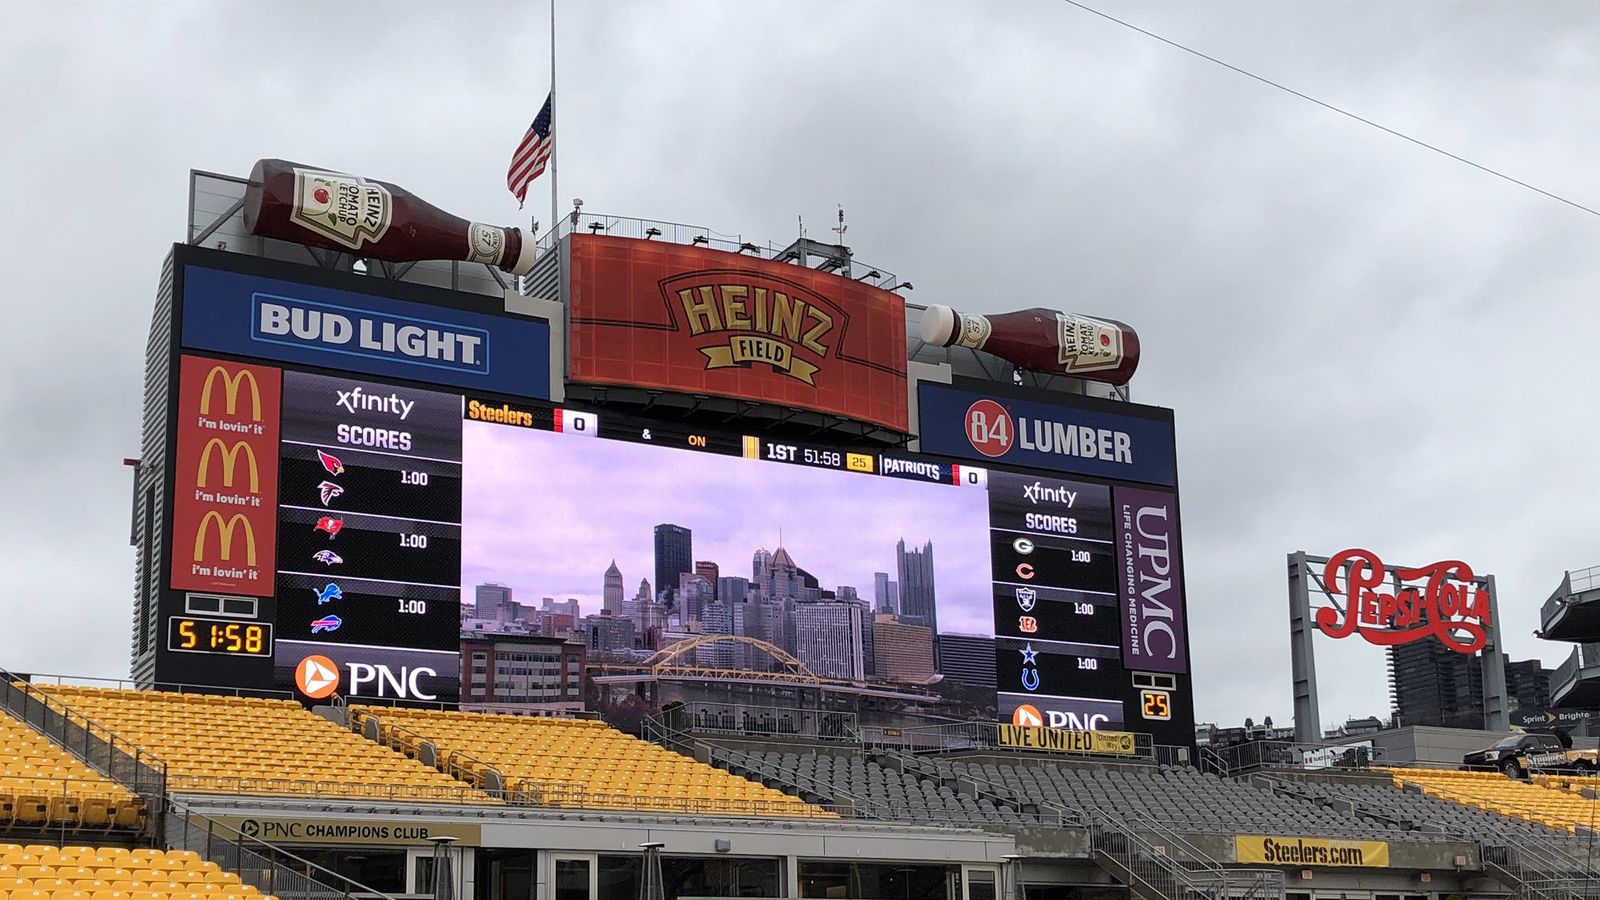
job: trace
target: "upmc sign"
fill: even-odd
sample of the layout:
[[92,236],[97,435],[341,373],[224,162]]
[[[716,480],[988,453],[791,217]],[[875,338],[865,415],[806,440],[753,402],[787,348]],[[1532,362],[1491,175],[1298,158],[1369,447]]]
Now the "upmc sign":
[[171,584],[177,590],[216,591],[262,597],[274,594],[281,381],[280,370],[186,355],[180,361],[172,521]]
[[[1045,402],[979,392],[925,382],[919,386],[919,421],[922,452],[1042,469],[1167,486],[1175,485],[1175,451],[1170,411],[1157,408],[1060,396],[1061,402]],[[1136,415],[1111,410],[1123,406]]]
[[571,237],[569,380],[576,383],[627,386],[752,400],[846,417],[904,432],[908,426],[904,302],[898,295],[832,274],[792,265],[704,248],[577,233]]

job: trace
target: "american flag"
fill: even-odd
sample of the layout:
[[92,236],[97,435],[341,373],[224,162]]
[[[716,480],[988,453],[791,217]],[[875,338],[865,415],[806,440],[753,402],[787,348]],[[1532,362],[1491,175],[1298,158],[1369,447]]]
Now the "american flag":
[[553,147],[552,106],[553,94],[548,96],[541,110],[523,137],[513,155],[507,177],[507,187],[518,199],[520,207],[523,203],[528,185],[543,173]]

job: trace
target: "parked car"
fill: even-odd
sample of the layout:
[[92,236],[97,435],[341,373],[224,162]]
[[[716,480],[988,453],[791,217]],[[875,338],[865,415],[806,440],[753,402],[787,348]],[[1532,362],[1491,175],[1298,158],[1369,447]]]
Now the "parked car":
[[1469,770],[1497,770],[1512,778],[1526,779],[1530,773],[1591,774],[1599,770],[1596,751],[1573,750],[1570,736],[1563,732],[1551,733],[1521,733],[1509,735],[1487,748],[1464,755],[1462,768]]

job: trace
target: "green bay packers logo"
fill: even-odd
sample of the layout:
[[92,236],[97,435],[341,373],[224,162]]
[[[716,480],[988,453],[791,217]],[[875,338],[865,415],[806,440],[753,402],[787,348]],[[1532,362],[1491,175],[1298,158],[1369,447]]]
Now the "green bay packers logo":
[[848,317],[831,301],[798,284],[746,271],[710,270],[685,273],[661,281],[661,288],[673,320],[688,331],[708,370],[762,365],[812,386],[815,376],[831,355],[837,355],[837,340]]

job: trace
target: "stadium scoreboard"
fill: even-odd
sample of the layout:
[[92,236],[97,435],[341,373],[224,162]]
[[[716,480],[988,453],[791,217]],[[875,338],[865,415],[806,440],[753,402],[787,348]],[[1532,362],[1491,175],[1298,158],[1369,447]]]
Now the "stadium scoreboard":
[[[720,429],[612,409],[553,404],[524,383],[445,383],[430,367],[327,355],[310,360],[248,336],[250,314],[268,295],[279,307],[299,297],[347,310],[387,300],[421,307],[446,326],[481,328],[485,371],[549,339],[542,320],[466,313],[442,292],[412,287],[396,298],[371,297],[372,281],[181,248],[175,301],[184,326],[173,347],[163,585],[153,620],[163,623],[152,680],[401,702],[463,703],[461,645],[464,621],[486,615],[470,594],[480,584],[506,582],[532,594],[559,598],[581,592],[559,569],[570,563],[592,574],[585,613],[600,613],[598,576],[608,560],[646,555],[652,529],[677,520],[726,576],[771,542],[794,553],[795,570],[753,568],[737,600],[684,599],[663,583],[637,602],[660,602],[678,628],[734,634],[727,606],[767,602],[786,590],[788,603],[859,600],[855,658],[790,637],[786,646],[824,681],[865,684],[891,677],[935,694],[959,677],[943,672],[946,634],[993,641],[993,683],[972,683],[990,698],[979,714],[1013,725],[1153,733],[1159,743],[1189,743],[1192,717],[1174,485],[1018,464],[995,449],[997,399],[984,399],[981,427],[964,448],[933,453],[798,439],[730,422]],[[893,677],[890,646],[921,647],[937,669]],[[223,339],[215,317],[241,306],[243,339]],[[874,570],[898,575],[898,598],[872,597]],[[861,646],[875,629],[880,663]],[[924,423],[944,409],[923,401]]]

